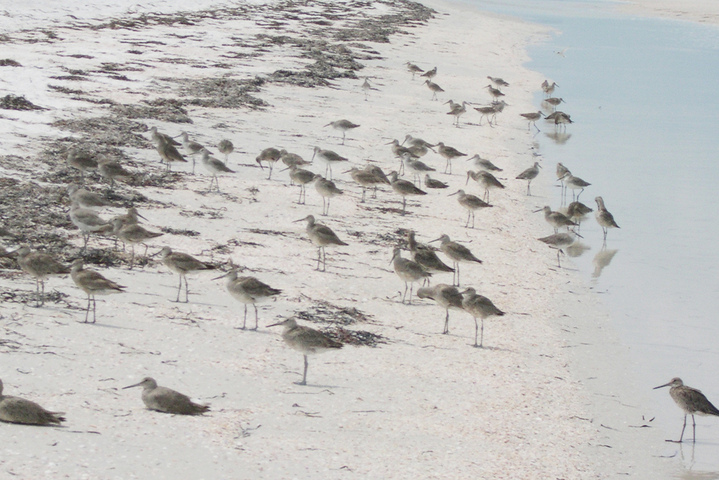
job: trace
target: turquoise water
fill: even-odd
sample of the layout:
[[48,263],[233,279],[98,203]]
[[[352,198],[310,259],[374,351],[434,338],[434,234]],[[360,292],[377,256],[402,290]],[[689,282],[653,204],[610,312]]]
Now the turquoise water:
[[[687,22],[626,16],[613,11],[609,2],[588,1],[568,2],[498,2],[474,0],[468,2],[481,8],[552,26],[560,32],[548,42],[531,47],[529,68],[560,84],[554,95],[566,99],[560,109],[570,114],[576,123],[567,127],[568,140],[560,144],[547,135],[555,127],[539,124],[543,131],[536,136],[547,174],[552,176],[557,162],[562,162],[576,175],[593,184],[581,196],[582,202],[595,209],[594,197],[601,194],[622,230],[610,230],[604,255],[616,250],[608,266],[598,272],[593,260],[602,250],[602,232],[592,217],[581,226],[584,242],[592,248],[572,262],[603,298],[623,342],[631,348],[639,388],[648,390],[678,375],[689,385],[699,388],[719,406],[719,320],[716,315],[719,310],[719,224],[716,218],[719,203],[719,28]],[[698,418],[697,447],[667,444],[668,454],[680,453],[689,471],[719,472],[719,418]],[[683,416],[664,389],[647,395],[656,402],[646,408],[657,415],[656,423],[665,429],[669,438],[678,438]],[[559,207],[560,197],[558,188],[551,207]],[[543,95],[536,96],[538,106]]]

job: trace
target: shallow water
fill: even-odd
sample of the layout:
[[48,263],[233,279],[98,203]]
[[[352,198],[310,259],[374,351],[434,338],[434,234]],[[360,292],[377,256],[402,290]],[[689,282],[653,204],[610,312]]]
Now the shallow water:
[[[717,186],[719,182],[717,115],[719,108],[719,28],[682,21],[633,17],[615,13],[608,2],[499,2],[472,0],[480,8],[550,25],[559,31],[547,42],[531,47],[529,68],[560,84],[553,96],[566,99],[559,109],[571,114],[574,124],[568,126],[565,138],[553,139],[554,125],[537,122],[542,132],[536,135],[545,168],[542,174],[554,176],[556,162],[562,162],[576,175],[591,183],[579,200],[596,210],[594,197],[600,195],[622,229],[609,231],[606,248],[602,250],[602,232],[592,215],[581,227],[583,242],[592,248],[571,262],[603,297],[623,342],[631,349],[639,388],[648,390],[678,375],[689,385],[702,389],[709,399],[719,405],[719,382],[714,371],[719,362],[719,324],[715,316],[719,306],[719,253],[715,247],[719,233]],[[697,417],[697,446],[667,444],[667,455],[679,454],[689,472],[705,472],[713,479],[719,470],[719,418]],[[648,406],[669,438],[679,438],[683,416],[664,389],[647,395],[655,404]],[[559,187],[551,203],[553,210],[560,206]],[[596,263],[610,260],[603,269]]]

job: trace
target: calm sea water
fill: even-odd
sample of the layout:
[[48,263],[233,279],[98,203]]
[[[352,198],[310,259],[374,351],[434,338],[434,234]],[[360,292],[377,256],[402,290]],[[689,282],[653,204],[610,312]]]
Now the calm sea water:
[[[553,126],[539,124],[543,131],[536,136],[545,163],[544,175],[553,175],[556,162],[562,162],[576,175],[591,183],[579,200],[595,209],[594,197],[601,194],[622,230],[611,230],[603,251],[601,230],[592,217],[580,229],[591,249],[572,261],[605,302],[624,343],[631,348],[639,388],[648,390],[677,376],[702,391],[719,406],[719,220],[719,28],[680,21],[625,16],[612,10],[610,3],[597,1],[500,1],[467,0],[479,8],[549,25],[559,30],[550,41],[531,47],[529,68],[560,84],[554,95],[566,100],[560,109],[570,114],[576,123],[567,127],[568,138],[552,139]],[[719,418],[698,417],[697,446],[667,444],[667,455],[681,454],[690,475],[703,471],[702,478],[716,478],[719,471]],[[647,394],[655,403],[649,407],[670,438],[679,438],[683,416],[664,389]],[[559,188],[551,207],[560,207]],[[609,259],[611,263],[600,269],[597,262]],[[537,106],[544,95],[537,95]]]

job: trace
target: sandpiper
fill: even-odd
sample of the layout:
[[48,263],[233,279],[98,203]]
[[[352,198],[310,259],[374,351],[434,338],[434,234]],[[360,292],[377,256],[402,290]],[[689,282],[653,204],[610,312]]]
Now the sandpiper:
[[158,386],[156,381],[150,377],[145,377],[141,382],[122,388],[125,389],[141,386],[143,390],[141,397],[147,409],[165,413],[188,415],[198,415],[206,412],[210,409],[208,405],[203,405],[192,402],[188,396],[174,390],[164,387]]
[[86,309],[85,323],[87,323],[91,305],[93,313],[93,319],[92,323],[96,323],[96,306],[95,295],[99,294],[104,295],[114,293],[123,292],[126,287],[109,280],[96,271],[83,269],[83,259],[77,259],[72,263],[71,274],[71,278],[76,285],[87,294],[88,302]]
[[252,304],[255,311],[255,318],[256,322],[254,330],[258,330],[258,314],[257,303],[264,301],[279,295],[282,291],[271,287],[252,276],[238,276],[239,268],[234,268],[226,274],[212,280],[217,280],[223,278],[227,278],[226,285],[227,290],[235,299],[244,304],[244,313],[242,330],[246,329],[247,309],[247,305]]

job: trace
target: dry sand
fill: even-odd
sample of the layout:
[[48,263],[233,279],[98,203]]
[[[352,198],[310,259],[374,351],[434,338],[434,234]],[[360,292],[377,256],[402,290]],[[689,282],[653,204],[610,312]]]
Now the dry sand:
[[638,15],[651,15],[674,19],[678,19],[716,25],[719,24],[719,3],[712,0],[694,0],[688,1],[666,0],[631,0],[620,6],[623,11]]
[[[551,232],[539,214],[530,213],[556,195],[551,158],[533,185],[534,197],[525,197],[526,184],[513,178],[535,160],[536,146],[520,113],[537,110],[532,98],[544,77],[523,67],[527,45],[548,35],[544,28],[444,3],[430,2],[437,14],[425,24],[413,21],[383,43],[357,39],[346,44],[366,67],[358,72],[376,87],[365,102],[360,79],[336,79],[323,89],[264,82],[252,95],[267,103],[263,108],[213,108],[188,102],[201,97],[185,88],[267,76],[280,69],[297,71],[323,54],[343,52],[292,40],[330,38],[339,25],[403,11],[389,3],[305,2],[281,9],[257,6],[245,11],[149,18],[147,22],[96,29],[57,21],[44,30],[9,31],[3,55],[23,65],[3,68],[3,89],[48,109],[28,112],[0,110],[5,150],[0,160],[3,185],[52,196],[55,243],[67,260],[78,253],[82,238],[66,219],[65,185],[76,175],[65,167],[64,149],[98,131],[69,132],[54,121],[109,116],[148,139],[149,125],[176,136],[183,130],[212,147],[225,137],[236,144],[228,165],[238,172],[219,178],[223,194],[207,194],[208,178],[200,165],[194,177],[184,165],[166,182],[156,151],[147,142],[123,140],[119,147],[130,169],[152,173],[136,185],[118,187],[120,202],[135,201],[152,229],[175,228],[151,243],[150,254],[165,245],[219,265],[231,258],[263,281],[284,291],[278,300],[261,308],[259,332],[237,330],[243,310],[208,273],[190,275],[191,303],[173,304],[177,278],[154,258],[130,271],[122,254],[111,253],[112,240],[91,238],[91,255],[114,268],[92,267],[129,288],[127,292],[98,300],[98,324],[83,325],[85,297],[68,278],[50,279],[47,289],[57,291],[43,309],[29,305],[34,281],[9,264],[0,277],[4,298],[0,320],[0,375],[7,391],[67,413],[64,428],[34,428],[1,424],[0,473],[17,478],[610,478],[622,475],[653,479],[669,474],[674,464],[655,457],[664,437],[642,418],[642,396],[633,391],[625,357],[598,302],[568,269],[555,268],[555,253],[535,239]],[[385,143],[408,134],[451,145],[469,154],[479,153],[505,168],[500,177],[508,188],[492,194],[493,208],[477,213],[477,229],[464,229],[465,214],[447,194],[461,187],[481,196],[477,185],[465,186],[466,162],[454,161],[454,175],[435,174],[453,188],[408,201],[408,215],[399,215],[400,199],[387,188],[363,205],[358,189],[340,167],[333,174],[344,195],[333,199],[329,216],[320,219],[351,245],[328,250],[328,273],[314,271],[315,250],[297,219],[321,212],[321,199],[310,185],[306,205],[294,204],[298,191],[277,168],[269,181],[253,160],[267,146],[285,147],[310,159],[314,145],[338,151],[358,167],[373,161],[389,172],[398,165]],[[484,350],[471,347],[475,327],[469,314],[452,312],[449,335],[440,335],[445,312],[427,300],[404,306],[399,300],[403,285],[389,266],[392,248],[402,237],[400,229],[414,229],[423,243],[444,233],[470,247],[486,263],[462,268],[463,281],[491,299],[508,315],[486,321]],[[301,373],[302,356],[284,345],[278,331],[264,326],[290,315],[325,320],[314,327],[343,326],[357,338],[380,338],[376,347],[351,346],[310,359],[309,385],[293,385]],[[212,405],[212,413],[201,417],[170,416],[143,409],[138,390],[120,390],[146,376]],[[495,128],[478,125],[479,115],[470,109],[455,129],[443,101],[489,102],[487,74],[507,79],[507,108]],[[129,117],[127,105],[144,106],[158,98],[178,98],[192,124]],[[433,102],[429,90],[404,69],[408,60],[439,71],[435,81],[446,90]],[[341,146],[339,134],[323,125],[344,117],[360,124]],[[431,152],[424,160],[441,171],[445,161]],[[433,282],[452,282],[447,275],[435,275]],[[92,180],[90,186],[102,192],[106,187]],[[190,3],[174,7],[190,12]]]

